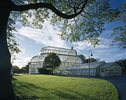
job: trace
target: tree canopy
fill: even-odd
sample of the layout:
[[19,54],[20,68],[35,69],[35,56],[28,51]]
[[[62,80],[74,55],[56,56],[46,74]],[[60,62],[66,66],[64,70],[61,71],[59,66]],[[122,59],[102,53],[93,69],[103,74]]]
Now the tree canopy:
[[113,29],[113,33],[117,35],[116,36],[113,41],[115,44],[115,42],[118,43],[119,46],[123,48],[126,48],[126,3],[124,3],[120,9],[118,10],[120,10],[119,19],[120,20],[124,23],[118,27],[117,27]]
[[79,56],[84,64],[86,61],[86,57],[85,56],[81,54],[82,55],[78,55],[78,58]]
[[59,57],[59,56],[54,53],[51,53],[46,56],[48,57],[45,57],[43,64],[43,68],[47,70],[50,70],[53,74],[54,69],[55,69],[60,66],[61,62],[60,58]]
[[[50,20],[52,25],[56,25],[60,28],[61,34],[59,34],[61,37],[61,39],[65,39],[72,42],[75,41],[82,41],[86,40],[92,44],[92,45],[96,45],[99,44],[100,39],[99,38],[100,35],[104,29],[105,24],[108,23],[118,20],[122,12],[119,8],[115,9],[113,9],[110,5],[109,1],[105,0],[23,0],[25,1],[20,0],[16,1],[17,0],[12,0],[16,5],[12,8],[13,12],[11,13],[15,16],[19,16],[14,18],[19,21],[22,22],[22,25],[27,26],[29,26],[33,28],[40,28],[41,30],[44,21],[46,20]],[[16,11],[21,11],[19,12],[14,12]]]
[[9,20],[8,18],[9,21],[8,22],[7,31],[6,29],[7,35],[8,47],[10,51],[10,52],[13,56],[15,53],[19,53],[21,51],[19,47],[19,45],[16,40],[15,34],[12,32],[16,31],[15,22],[16,24],[15,19],[13,16],[13,14],[11,14]]

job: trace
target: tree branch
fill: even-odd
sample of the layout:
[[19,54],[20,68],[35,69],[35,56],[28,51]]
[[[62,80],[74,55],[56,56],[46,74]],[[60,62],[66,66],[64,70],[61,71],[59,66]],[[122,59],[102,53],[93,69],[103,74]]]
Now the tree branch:
[[80,14],[81,14],[81,13],[85,7],[86,4],[88,0],[85,0],[85,1],[80,11],[74,14],[70,14],[70,15],[63,13],[57,9],[50,3],[39,3],[33,4],[21,5],[17,5],[13,6],[12,10],[15,11],[23,11],[32,9],[45,8],[52,10],[54,13],[63,18],[70,19],[74,18],[75,17]]

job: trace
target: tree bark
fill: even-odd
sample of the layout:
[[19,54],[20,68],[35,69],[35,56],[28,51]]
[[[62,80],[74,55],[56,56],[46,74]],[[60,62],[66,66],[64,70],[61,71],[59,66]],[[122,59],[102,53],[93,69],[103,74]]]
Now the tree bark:
[[15,97],[12,84],[11,69],[12,66],[10,60],[11,60],[11,56],[9,51],[8,48],[6,35],[6,31],[8,19],[10,12],[9,8],[11,7],[8,6],[9,4],[10,3],[6,4],[8,2],[4,2],[7,0],[3,1],[5,0],[2,0],[0,6],[0,100],[15,100]]

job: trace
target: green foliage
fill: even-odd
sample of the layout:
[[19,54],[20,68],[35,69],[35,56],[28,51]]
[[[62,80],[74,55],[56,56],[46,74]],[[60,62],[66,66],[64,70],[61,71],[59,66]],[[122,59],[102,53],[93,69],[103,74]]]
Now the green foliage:
[[49,11],[47,9],[43,8],[44,9],[30,10],[21,12],[20,16],[21,22],[23,26],[31,26],[32,28],[36,28],[41,29],[43,25],[43,24],[45,21],[46,20],[49,18]]
[[[14,36],[13,31],[16,31],[15,26],[15,21],[19,21],[23,23],[21,24],[25,26],[30,26],[33,28],[37,28],[41,29],[43,24],[45,20],[50,20],[52,25],[58,25],[60,28],[61,33],[59,34],[63,40],[64,39],[65,39],[72,42],[75,41],[82,41],[86,40],[92,44],[93,46],[98,45],[100,41],[99,37],[103,30],[104,30],[104,26],[107,22],[108,23],[118,20],[123,20],[121,21],[126,22],[126,6],[125,2],[124,4],[121,8],[117,9],[112,9],[109,3],[109,1],[103,0],[88,0],[88,2],[85,7],[82,13],[76,17],[70,20],[64,19],[58,16],[49,10],[45,8],[40,8],[36,10],[31,10],[19,12],[12,12],[11,15],[9,19],[7,32],[8,44],[10,50],[13,55],[14,51],[16,53],[20,52],[20,50]],[[57,9],[62,12],[69,15],[72,14],[76,13],[80,10],[82,6],[83,0],[31,0],[26,2],[29,4],[41,3],[49,3],[53,4],[56,8]],[[114,33],[119,34],[115,38],[113,42],[119,42],[119,45],[124,48],[126,47],[126,26],[124,23],[124,25],[114,29]],[[26,3],[25,1],[24,4]]]
[[10,51],[11,54],[18,53],[22,50],[19,49],[19,45],[16,41],[15,38],[15,34],[12,32],[16,31],[15,24],[15,20],[13,19],[15,19],[13,15],[10,15],[10,17],[8,21],[7,32],[7,37],[8,47]]
[[92,58],[88,59],[90,58],[85,59],[87,58],[83,55],[78,55],[82,60],[83,63],[90,63],[88,62],[92,63],[90,62],[96,62],[97,60],[98,59]]
[[17,66],[13,66],[13,73],[20,73],[20,68]]
[[126,48],[126,25],[125,25],[121,27],[119,27],[114,29],[114,33],[116,33],[117,34],[113,41],[115,43],[116,41],[119,45],[119,47]]
[[98,60],[94,58],[90,58],[89,60],[89,58],[85,60],[85,64],[86,63],[96,62]]
[[17,66],[13,66],[13,73],[19,73],[17,74],[22,73],[29,73],[29,63],[24,67],[20,68]]
[[23,66],[20,70],[20,73],[29,73],[29,63],[24,67]]
[[[34,10],[22,11],[20,17],[18,17],[22,22],[23,25],[26,26],[24,25],[30,26],[34,28],[42,28],[42,25],[45,20],[50,20],[52,25],[58,25],[58,27],[60,27],[61,34],[59,34],[63,40],[64,39],[65,39],[72,42],[75,41],[82,41],[86,40],[92,44],[93,46],[98,45],[100,41],[99,37],[102,32],[104,29],[105,22],[106,23],[110,23],[110,22],[118,20],[118,16],[120,12],[120,10],[118,9],[112,9],[110,5],[109,1],[105,0],[88,0],[88,1],[84,9],[81,14],[74,18],[69,20],[61,18],[61,15],[60,17],[55,14],[49,10],[45,8]],[[61,12],[68,15],[75,14],[82,8],[84,0],[30,0],[26,2],[29,4],[34,3],[32,4],[39,3],[50,3],[54,5],[56,9],[57,9]]]
[[81,59],[84,64],[86,61],[86,57],[83,55],[78,55]]
[[98,59],[92,58],[90,58],[90,62],[96,62],[97,60]]
[[[71,41],[71,42],[76,41],[81,41],[86,40],[92,44],[93,46],[98,45],[100,40],[99,39],[100,34],[101,34],[104,29],[104,25],[113,21],[117,20],[116,16],[117,17],[119,13],[118,9],[112,9],[110,6],[109,2],[105,0],[92,0],[88,2],[82,13],[75,18],[69,20],[58,17],[55,16],[57,15],[53,15],[52,22],[53,23],[58,23],[61,29],[61,33],[60,35],[62,39],[65,39]],[[61,21],[61,22],[58,21],[62,20]]]
[[54,53],[51,53],[46,56],[48,57],[45,57],[43,65],[43,68],[47,70],[51,70],[53,74],[54,69],[55,69],[60,66],[61,62],[60,58],[59,57],[59,56]]
[[27,97],[33,97],[39,98],[36,100],[118,100],[118,93],[114,85],[107,81],[93,78],[82,78],[66,77],[60,76],[42,75],[19,75],[15,76],[14,75],[15,80],[13,80],[13,84],[16,95],[17,95],[20,97],[26,96]]
[[48,70],[45,68],[39,68],[38,70],[40,74],[51,74],[52,72],[52,70]]
[[125,2],[121,8],[120,9],[121,14],[120,12],[119,16],[120,20],[123,20],[121,21],[125,23],[120,26],[113,29],[114,36],[116,33],[116,37],[114,38],[113,43],[118,43],[119,45],[119,47],[126,48],[126,4]]

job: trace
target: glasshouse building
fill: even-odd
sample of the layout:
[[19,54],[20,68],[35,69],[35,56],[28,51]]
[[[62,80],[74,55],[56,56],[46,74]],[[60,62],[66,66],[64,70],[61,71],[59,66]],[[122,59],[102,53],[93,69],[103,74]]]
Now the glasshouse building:
[[88,76],[86,75],[91,76],[114,76],[121,75],[121,67],[116,63],[105,63],[104,61],[98,62],[87,63],[83,63],[82,59],[77,55],[77,51],[72,48],[70,49],[56,47],[48,46],[49,47],[45,47],[41,49],[40,54],[41,55],[35,56],[33,57],[30,62],[29,69],[29,73],[31,74],[35,74],[39,73],[38,69],[43,67],[43,63],[46,56],[50,53],[56,53],[59,57],[61,61],[61,65],[54,71],[56,74],[67,75],[83,75]]
[[31,59],[30,70],[29,68],[29,73],[38,73],[38,68],[42,68],[43,66],[43,62],[46,56],[50,53],[56,53],[59,57],[62,63],[61,63],[60,67],[70,67],[70,66],[82,64],[82,62],[81,58],[77,56],[77,52],[75,50],[74,51],[72,47],[71,49],[60,48],[48,46],[49,47],[45,47],[41,49],[40,54],[41,55],[36,56]]

